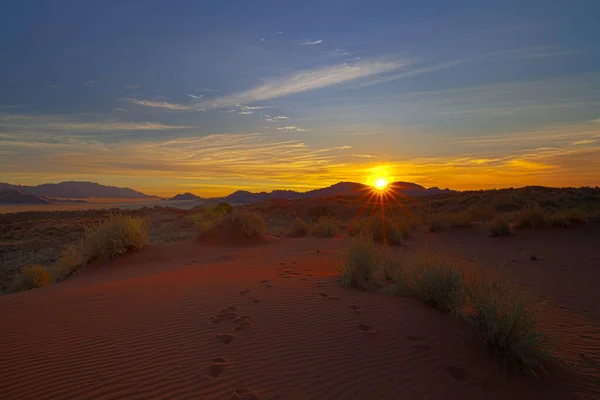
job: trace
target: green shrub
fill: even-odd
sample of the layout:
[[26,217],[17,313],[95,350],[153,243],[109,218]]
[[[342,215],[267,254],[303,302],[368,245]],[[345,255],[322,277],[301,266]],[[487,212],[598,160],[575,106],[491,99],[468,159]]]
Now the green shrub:
[[53,282],[50,274],[47,269],[40,265],[33,265],[22,268],[20,275],[16,277],[12,287],[12,291],[15,292],[34,289],[49,285]]
[[309,227],[307,223],[301,219],[299,218],[295,218],[290,229],[289,237],[303,237],[309,234]]
[[501,236],[506,236],[511,234],[510,225],[505,218],[499,216],[494,218],[490,225],[490,236],[496,237]]
[[442,258],[436,257],[424,256],[414,260],[415,265],[411,268],[414,270],[414,290],[423,300],[432,304],[444,311],[450,313],[458,313],[464,302],[464,282],[463,275],[453,263]]
[[342,277],[342,286],[366,289],[372,288],[375,282],[377,272],[379,268],[379,256],[378,249],[375,243],[369,238],[360,237],[353,240],[349,247],[346,259],[341,269]]
[[228,214],[232,212],[233,211],[233,207],[227,203],[225,202],[221,202],[215,207],[214,212],[218,215],[220,216]]
[[311,230],[313,236],[320,237],[333,237],[339,234],[339,222],[337,219],[329,217],[320,217],[313,225]]
[[521,211],[518,216],[517,223],[518,228],[535,228],[533,229],[541,228],[545,226],[545,218],[543,213],[539,207],[532,207]]
[[505,281],[498,279],[493,279],[478,272],[469,281],[467,287],[467,294],[472,312],[466,317],[481,335],[486,345],[502,354],[507,361],[518,369],[534,374],[540,370],[544,371],[544,367],[552,358],[552,344],[548,337],[537,330],[539,315],[539,308],[534,307],[519,293]]
[[214,224],[214,223],[209,217],[205,216],[204,218],[200,218],[196,220],[195,225],[196,231],[198,236],[202,235],[215,225]]

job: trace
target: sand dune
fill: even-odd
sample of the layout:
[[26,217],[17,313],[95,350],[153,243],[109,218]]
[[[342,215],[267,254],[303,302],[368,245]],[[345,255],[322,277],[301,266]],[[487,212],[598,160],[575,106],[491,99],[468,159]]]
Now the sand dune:
[[532,379],[500,372],[493,359],[468,332],[463,323],[414,300],[341,288],[337,280],[337,265],[346,239],[275,239],[257,246],[228,248],[190,242],[151,247],[140,252],[126,255],[109,264],[92,266],[68,282],[0,298],[0,356],[0,392],[4,399],[174,398],[215,399],[438,399],[575,398],[572,387],[555,378]]

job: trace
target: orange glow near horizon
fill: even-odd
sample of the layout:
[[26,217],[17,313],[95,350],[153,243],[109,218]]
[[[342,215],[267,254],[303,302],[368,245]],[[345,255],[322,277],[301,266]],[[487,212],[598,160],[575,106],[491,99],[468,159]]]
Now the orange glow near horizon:
[[377,178],[374,183],[374,187],[380,191],[382,191],[386,190],[388,186],[388,182],[386,178],[380,177],[381,178]]

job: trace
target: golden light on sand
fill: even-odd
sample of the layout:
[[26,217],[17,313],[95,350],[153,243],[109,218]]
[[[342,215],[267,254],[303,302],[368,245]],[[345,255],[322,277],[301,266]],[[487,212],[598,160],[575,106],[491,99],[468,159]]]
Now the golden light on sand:
[[386,189],[388,185],[388,180],[382,177],[378,177],[374,182],[374,187],[379,190],[382,191]]

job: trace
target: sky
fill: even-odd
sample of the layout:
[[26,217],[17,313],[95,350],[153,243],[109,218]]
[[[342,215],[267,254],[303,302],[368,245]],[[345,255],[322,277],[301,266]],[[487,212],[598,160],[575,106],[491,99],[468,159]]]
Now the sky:
[[257,191],[279,189],[309,190],[342,181],[368,182],[378,176],[432,186],[462,190],[538,185],[555,186],[600,186],[600,2],[596,0],[514,1],[459,0],[385,1],[325,0],[314,1],[184,0],[156,1],[2,0],[0,8],[0,182],[29,185],[74,180],[129,187],[151,194],[165,196],[188,191],[203,196],[224,195],[238,189]]

